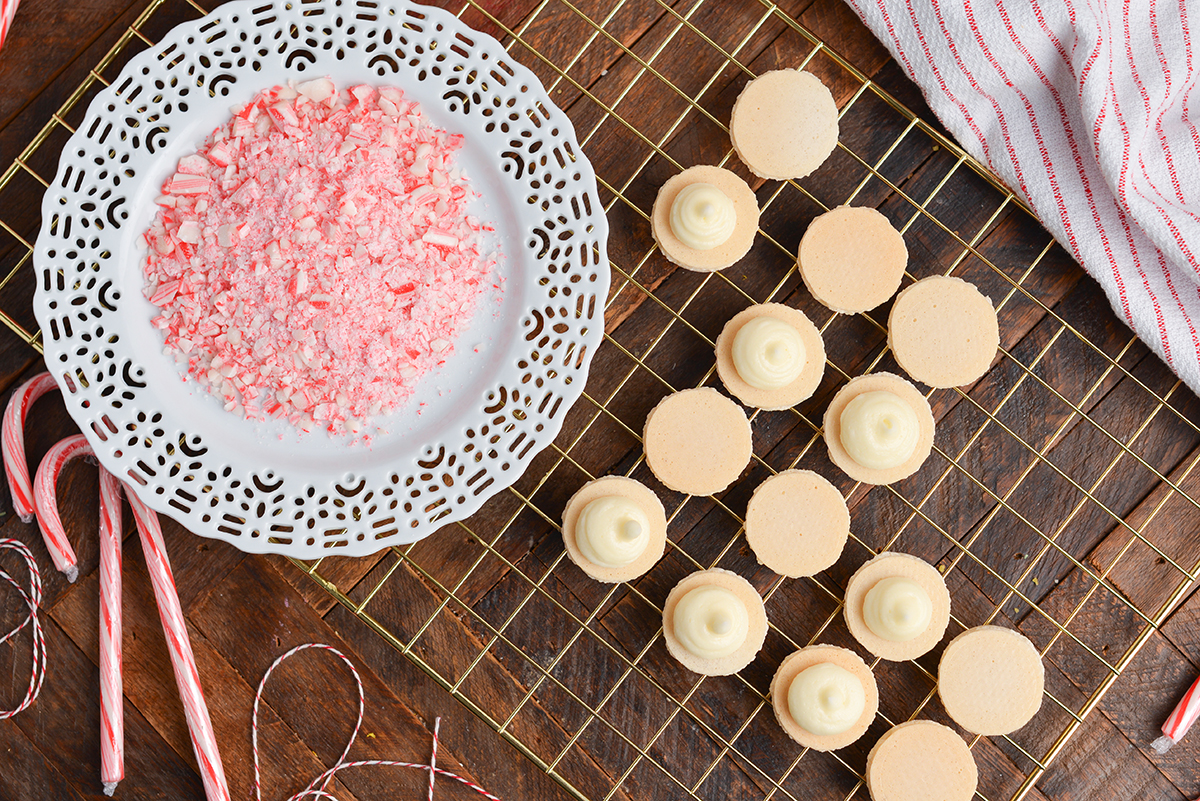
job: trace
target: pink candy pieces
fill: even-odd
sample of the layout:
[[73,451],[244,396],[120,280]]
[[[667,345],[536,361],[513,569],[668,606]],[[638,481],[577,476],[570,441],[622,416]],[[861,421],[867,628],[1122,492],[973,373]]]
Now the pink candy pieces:
[[40,528],[47,548],[57,569],[64,573],[72,584],[79,576],[75,553],[66,536],[57,507],[56,483],[61,470],[69,460],[82,456],[92,456],[93,452],[85,437],[80,433],[60,441],[49,449],[39,465],[34,479],[33,494]]
[[190,641],[157,517],[131,490],[126,495],[136,520],[148,571],[151,579],[193,746],[208,801],[229,801],[230,796],[217,744],[204,698]]
[[164,333],[166,348],[197,382],[222,398],[227,409],[254,419],[284,417],[305,431],[320,426],[334,433],[358,433],[373,417],[390,412],[411,395],[419,378],[454,353],[453,343],[469,322],[494,262],[481,253],[483,225],[465,212],[474,195],[453,159],[463,139],[431,126],[397,88],[354,86],[340,96],[328,78],[263,92],[211,135],[197,154],[182,158],[175,174],[164,183],[159,213],[146,234],[146,296],[162,310],[152,323]]
[[28,523],[33,520],[35,509],[32,486],[26,461],[24,442],[24,424],[30,406],[39,398],[57,386],[50,373],[41,373],[19,387],[12,395],[4,413],[1,433],[3,463],[15,510],[23,522]]

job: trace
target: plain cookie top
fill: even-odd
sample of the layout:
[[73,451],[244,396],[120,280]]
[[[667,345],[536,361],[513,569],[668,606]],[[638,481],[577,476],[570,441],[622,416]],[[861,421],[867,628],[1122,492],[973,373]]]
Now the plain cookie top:
[[948,727],[930,720],[915,720],[896,726],[884,734],[868,754],[865,781],[873,801],[971,801],[978,783],[978,769],[971,751],[961,737]]
[[[819,751],[828,752],[848,746],[859,739],[871,725],[878,710],[879,700],[877,682],[869,666],[854,651],[827,644],[819,644],[806,647],[794,652],[783,660],[772,679],[769,693],[777,720],[786,733],[800,745]],[[815,734],[801,727],[792,716],[788,697],[792,681],[806,668],[823,663],[831,663],[848,671],[856,676],[863,686],[865,701],[863,712],[853,726],[841,734],[823,735]]]
[[951,276],[933,276],[919,281],[904,289],[896,298],[888,322],[889,345],[901,367],[917,381],[937,389],[967,385],[982,377],[992,363],[999,345],[999,334],[997,314],[990,300],[972,284]]
[[[767,630],[767,619],[763,599],[756,589],[745,579],[730,571],[718,568],[691,573],[681,580],[670,592],[663,607],[663,630],[665,643],[670,654],[687,669],[703,675],[714,676],[732,675],[749,665],[763,646]],[[698,656],[687,650],[674,634],[674,611],[681,598],[691,590],[703,586],[714,586],[732,592],[746,607],[749,623],[746,638],[737,650],[725,657],[709,658]]]
[[[943,636],[949,621],[951,599],[943,577],[936,568],[918,557],[899,552],[883,552],[867,562],[853,574],[847,584],[844,607],[845,618],[850,632],[867,651],[888,661],[902,661],[915,659],[933,649]],[[891,641],[876,635],[866,624],[863,611],[866,595],[879,581],[891,577],[901,577],[912,581],[922,587],[930,599],[932,607],[931,620],[925,632],[910,640],[901,642]]]
[[828,157],[836,146],[838,137],[838,111],[830,90],[814,74],[794,69],[783,69],[765,73],[748,83],[739,95],[732,109],[730,125],[731,142],[741,161],[760,178],[783,180],[803,178],[815,171]]
[[725,489],[738,477],[749,462],[752,454],[751,426],[743,409],[714,389],[706,387],[679,391],[662,399],[647,416],[643,434],[643,441],[647,465],[655,476],[670,489],[690,495],[711,495]]
[[802,279],[815,299],[836,312],[849,314],[869,311],[890,299],[899,288],[907,263],[908,253],[903,237],[883,214],[870,207],[838,206],[811,221],[801,240],[798,252],[798,264]]
[[[898,481],[915,473],[929,456],[934,442],[935,424],[929,403],[922,393],[908,381],[893,374],[880,372],[855,377],[835,395],[826,411],[823,422],[825,439],[831,460],[850,477],[867,484],[884,485]],[[879,390],[888,390],[907,403],[915,413],[920,429],[919,438],[912,454],[904,463],[892,468],[868,468],[855,461],[841,443],[841,414],[852,400],[860,394]]]
[[[802,311],[780,303],[763,303],[744,309],[726,323],[716,341],[716,364],[718,375],[729,392],[747,405],[770,411],[785,410],[811,397],[819,385],[824,373],[826,354],[823,340],[819,330]],[[804,368],[794,381],[783,387],[768,390],[755,387],[743,380],[738,373],[733,358],[733,342],[741,328],[752,320],[764,316],[775,318],[793,327],[799,333],[806,352],[806,360]]]
[[756,488],[748,504],[745,519],[746,538],[759,562],[779,574],[793,578],[813,575],[832,566],[838,559],[847,541],[850,529],[850,515],[841,492],[822,476],[807,470],[787,470],[767,479]]
[[[667,525],[665,510],[657,495],[635,479],[622,476],[605,476],[586,483],[569,499],[563,512],[562,533],[565,548],[570,559],[594,580],[610,583],[629,581],[646,573],[663,555],[665,548]],[[608,496],[620,496],[631,500],[645,513],[650,525],[649,538],[645,551],[635,560],[626,566],[612,567],[596,564],[587,559],[578,546],[575,529],[581,511],[591,501]]]
[[[693,271],[712,272],[726,268],[740,260],[750,249],[758,228],[759,210],[755,194],[743,180],[731,171],[715,166],[699,165],[687,169],[671,178],[660,188],[655,200],[651,216],[652,236],[669,262]],[[681,190],[695,183],[706,183],[715,186],[732,201],[735,217],[735,228],[727,241],[713,248],[706,250],[694,249],[684,244],[675,234],[670,223],[672,205]]]
[[1020,633],[1004,627],[985,625],[963,631],[949,643],[940,660],[938,672],[938,693],[949,716],[967,731],[989,736],[1008,734],[1029,722],[1042,705],[1044,684],[1044,665],[1036,646]]

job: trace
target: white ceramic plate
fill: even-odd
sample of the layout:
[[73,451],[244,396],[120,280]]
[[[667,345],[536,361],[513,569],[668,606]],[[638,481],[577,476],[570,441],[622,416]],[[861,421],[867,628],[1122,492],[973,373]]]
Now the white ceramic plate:
[[[64,149],[57,176],[43,199],[43,223],[34,254],[38,282],[34,308],[44,336],[46,364],[62,389],[69,410],[106,468],[133,486],[148,504],[202,535],[225,540],[245,550],[309,558],[334,554],[360,555],[416,540],[477,510],[488,497],[514,482],[534,455],[551,442],[584,385],[590,359],[601,339],[609,272],[605,248],[608,229],[591,171],[566,116],[552,104],[538,80],[495,41],[440,10],[397,0],[326,0],[299,2],[230,2],[205,18],[181,25],[127,64],[118,79],[92,102],[86,119]],[[319,432],[303,435],[285,422],[254,423],[224,411],[218,399],[182,376],[150,321],[157,311],[143,298],[142,252],[136,243],[156,212],[153,199],[181,156],[193,151],[231,112],[265,87],[329,75],[340,89],[358,83],[399,86],[434,125],[466,136],[459,158],[480,198],[472,212],[495,225],[503,289],[480,299],[478,311],[444,367],[425,376],[409,404],[381,421],[369,447]]]

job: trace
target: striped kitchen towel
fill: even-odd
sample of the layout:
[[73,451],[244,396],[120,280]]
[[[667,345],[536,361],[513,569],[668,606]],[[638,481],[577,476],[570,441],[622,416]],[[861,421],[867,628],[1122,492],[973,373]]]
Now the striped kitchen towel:
[[929,105],[960,143],[1028,201],[1046,227],[1103,287],[1117,313],[1195,392],[1200,393],[1200,96],[1193,31],[1200,35],[1200,0],[846,0],[924,92]]

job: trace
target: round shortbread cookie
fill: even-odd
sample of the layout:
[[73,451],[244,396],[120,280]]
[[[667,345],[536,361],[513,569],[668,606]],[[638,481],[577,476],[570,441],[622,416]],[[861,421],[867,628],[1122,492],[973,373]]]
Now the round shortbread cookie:
[[864,779],[873,801],[969,801],[974,795],[978,781],[978,769],[970,749],[959,735],[949,728],[933,721],[915,720],[895,726],[883,735],[868,754]]
[[[916,472],[930,455],[934,440],[935,424],[929,402],[918,389],[905,379],[890,373],[875,373],[856,377],[848,382],[833,398],[824,415],[824,436],[831,460],[848,475],[857,481],[875,485],[889,484],[905,478]],[[854,460],[846,450],[841,441],[841,414],[852,400],[860,394],[879,390],[890,391],[909,404],[915,413],[920,429],[918,440],[912,454],[904,463],[888,469],[877,469],[865,467]]]
[[[703,675],[714,676],[733,675],[751,663],[764,644],[767,628],[767,620],[764,603],[759,593],[748,581],[734,573],[720,568],[715,568],[689,574],[675,586],[669,594],[663,608],[663,629],[666,646],[671,655],[689,670]],[[674,612],[679,601],[688,591],[701,586],[713,586],[728,590],[738,597],[746,607],[749,618],[748,632],[742,644],[733,654],[720,658],[707,658],[695,655],[686,649],[674,633]]]
[[697,388],[677,392],[664,398],[648,414],[644,428],[643,439],[647,465],[655,476],[669,489],[692,495],[711,495],[723,490],[736,480],[751,459],[752,439],[750,423],[742,408],[712,388]]
[[849,314],[868,311],[887,301],[899,288],[907,264],[908,252],[903,237],[880,212],[868,207],[838,206],[811,221],[801,240],[798,251],[798,265],[802,279],[814,298],[834,311]]
[[[867,562],[853,574],[847,584],[844,611],[848,628],[857,641],[872,654],[889,661],[903,661],[917,658],[934,648],[944,635],[950,616],[950,596],[943,577],[936,568],[916,556],[894,552],[883,552]],[[895,642],[876,635],[865,623],[863,608],[867,593],[880,581],[890,577],[902,577],[917,583],[929,596],[932,606],[930,623],[923,634],[904,642]]]
[[812,73],[793,69],[783,69],[764,73],[747,84],[737,98],[732,109],[730,124],[731,142],[741,161],[760,178],[781,180],[803,178],[815,171],[832,153],[838,138],[838,111],[830,90]]
[[[699,272],[713,272],[730,266],[742,258],[750,249],[758,228],[759,210],[755,194],[743,180],[731,171],[716,166],[698,165],[685,170],[664,183],[657,194],[651,214],[652,236],[668,261],[687,269]],[[696,182],[714,185],[732,201],[735,215],[735,228],[727,241],[713,248],[706,250],[692,248],[684,244],[673,231],[670,222],[671,208],[680,191]]]
[[999,334],[997,314],[990,300],[973,285],[955,277],[933,276],[914,283],[897,296],[888,320],[888,341],[898,363],[914,379],[935,388],[945,388],[967,385],[982,377],[992,363],[999,345]]
[[[717,372],[721,380],[730,393],[747,405],[770,411],[777,411],[789,408],[811,397],[823,377],[826,357],[823,339],[819,331],[802,311],[779,303],[764,303],[744,309],[727,322],[717,340],[715,347]],[[799,332],[806,354],[805,367],[792,383],[777,389],[765,390],[752,386],[739,376],[733,360],[733,342],[741,328],[752,320],[766,315],[789,325]]]
[[850,527],[850,516],[843,495],[826,478],[807,470],[787,470],[767,479],[756,488],[748,504],[745,519],[745,535],[759,562],[779,574],[790,577],[811,576],[832,566],[838,559],[848,538]]
[[[562,532],[565,549],[572,561],[591,577],[599,581],[610,583],[629,581],[646,573],[664,553],[667,527],[665,509],[656,494],[635,479],[619,476],[605,476],[586,483],[568,501],[563,513]],[[645,551],[636,560],[625,566],[609,567],[589,561],[580,550],[576,536],[576,525],[581,511],[590,501],[609,496],[621,496],[634,502],[645,514],[650,524],[649,537]]]
[[1029,722],[1041,706],[1044,686],[1044,666],[1037,648],[1022,634],[1004,627],[985,625],[963,631],[949,643],[940,660],[938,672],[938,693],[949,716],[967,731],[989,736],[1009,734]]
[[[878,688],[873,672],[859,656],[850,650],[827,644],[819,644],[800,649],[783,660],[773,677],[770,687],[770,697],[777,720],[788,735],[802,746],[825,752],[840,749],[858,740],[868,729],[878,710]],[[810,732],[799,725],[791,714],[788,698],[791,683],[801,671],[820,663],[832,663],[854,674],[861,682],[864,690],[865,704],[863,712],[853,726],[844,733],[832,735],[820,735]]]

